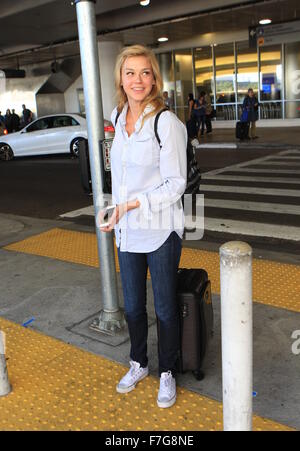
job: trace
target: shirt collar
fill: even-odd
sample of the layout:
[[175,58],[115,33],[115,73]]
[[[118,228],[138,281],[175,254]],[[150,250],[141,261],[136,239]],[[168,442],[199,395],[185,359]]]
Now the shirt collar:
[[[139,117],[135,125],[135,131],[137,132],[140,130],[142,121],[145,116],[149,113],[154,110],[154,106],[150,104],[148,104],[145,108],[141,115]],[[126,117],[128,109],[128,101],[124,106],[119,118],[121,122],[123,128],[125,128],[126,124]]]

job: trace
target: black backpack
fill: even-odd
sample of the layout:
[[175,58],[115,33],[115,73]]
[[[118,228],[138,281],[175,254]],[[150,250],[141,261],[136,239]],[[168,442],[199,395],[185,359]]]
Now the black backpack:
[[[200,189],[200,185],[201,175],[195,156],[194,150],[189,138],[188,139],[186,153],[187,151],[187,184],[186,189],[184,194],[195,194],[199,193]],[[160,115],[165,111],[169,109],[165,108],[158,112],[155,117],[154,128],[155,135],[157,140],[161,149],[161,141],[158,134],[158,122]],[[118,112],[116,116],[115,123],[116,128],[117,123],[120,113]]]

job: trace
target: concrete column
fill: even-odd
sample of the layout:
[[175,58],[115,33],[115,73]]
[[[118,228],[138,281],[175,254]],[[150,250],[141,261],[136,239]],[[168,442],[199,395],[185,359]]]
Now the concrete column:
[[123,46],[122,42],[105,41],[103,42],[98,42],[99,61],[101,69],[100,73],[102,92],[103,113],[104,119],[110,120],[111,113],[116,105],[115,91],[114,76],[114,70],[116,58]]

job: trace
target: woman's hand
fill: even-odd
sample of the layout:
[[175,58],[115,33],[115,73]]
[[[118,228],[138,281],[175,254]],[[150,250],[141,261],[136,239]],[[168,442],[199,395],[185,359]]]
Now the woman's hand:
[[[121,205],[116,205],[110,217],[106,220],[104,219],[107,212],[107,210],[105,209],[101,210],[99,213],[97,222],[99,227],[102,232],[111,232],[116,224],[117,224],[125,212],[123,206],[125,204],[119,204]],[[102,224],[107,222],[107,226],[102,227],[101,224]]]
[[[109,220],[105,221],[104,217],[106,216],[107,210],[105,209],[101,210],[98,215],[97,221],[97,225],[103,233],[104,232],[111,232],[116,224],[117,224],[124,215],[126,213],[131,210],[139,207],[141,203],[137,200],[133,200],[135,201],[130,201],[117,205],[116,206]],[[108,225],[104,227],[101,227],[101,223],[106,223],[107,221]]]

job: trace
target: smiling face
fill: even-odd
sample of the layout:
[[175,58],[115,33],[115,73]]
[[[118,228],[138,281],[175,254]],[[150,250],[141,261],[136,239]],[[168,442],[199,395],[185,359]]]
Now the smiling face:
[[124,90],[127,96],[128,101],[130,105],[137,104],[141,104],[144,100],[151,92],[155,81],[151,64],[148,58],[144,56],[133,56],[127,58],[124,63],[122,67],[121,74],[121,83]]

